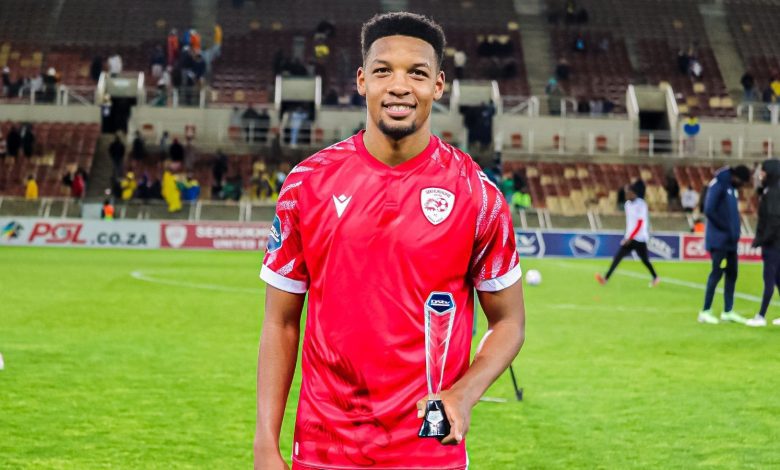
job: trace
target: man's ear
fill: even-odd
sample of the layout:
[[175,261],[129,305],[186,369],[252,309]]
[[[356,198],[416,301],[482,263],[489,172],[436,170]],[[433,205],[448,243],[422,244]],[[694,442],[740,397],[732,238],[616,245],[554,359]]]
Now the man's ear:
[[435,86],[434,100],[439,100],[442,96],[444,92],[445,86],[445,75],[443,70],[440,70],[437,75],[436,79]]
[[357,71],[356,80],[357,89],[358,93],[362,96],[366,96],[365,77],[365,72],[363,67],[359,67]]

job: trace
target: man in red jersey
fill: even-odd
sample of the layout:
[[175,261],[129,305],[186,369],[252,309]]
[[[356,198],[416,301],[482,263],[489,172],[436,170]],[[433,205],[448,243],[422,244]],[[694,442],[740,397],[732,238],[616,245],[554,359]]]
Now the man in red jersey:
[[[502,195],[468,155],[430,135],[430,116],[433,101],[442,97],[445,79],[441,67],[445,42],[441,27],[425,17],[407,13],[389,13],[373,17],[362,28],[363,65],[357,72],[358,91],[367,98],[367,129],[312,156],[293,169],[282,187],[260,277],[268,283],[258,366],[258,411],[254,450],[256,469],[288,469],[279,449],[280,428],[296,364],[302,308],[307,291],[309,296],[302,356],[302,378],[292,450],[292,469],[465,469],[468,465],[465,443],[472,408],[492,382],[507,368],[524,341],[524,312],[520,270],[510,213]],[[440,396],[452,431],[441,440],[418,438],[426,398],[425,301],[434,294],[450,299],[455,311]],[[492,333],[469,365],[475,287]]]

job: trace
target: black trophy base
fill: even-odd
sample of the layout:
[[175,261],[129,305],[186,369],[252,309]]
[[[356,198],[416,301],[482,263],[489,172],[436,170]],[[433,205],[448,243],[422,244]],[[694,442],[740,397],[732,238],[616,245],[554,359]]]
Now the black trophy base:
[[422,425],[418,434],[419,438],[434,438],[441,440],[445,437],[450,434],[450,424],[445,413],[444,407],[441,400],[428,400],[426,404],[426,409]]

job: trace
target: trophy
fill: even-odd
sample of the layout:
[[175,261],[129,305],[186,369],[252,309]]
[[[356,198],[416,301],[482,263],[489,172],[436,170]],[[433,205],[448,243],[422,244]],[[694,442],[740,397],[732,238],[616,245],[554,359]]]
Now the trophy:
[[444,292],[432,292],[425,303],[424,315],[425,327],[426,375],[428,394],[424,418],[418,436],[422,438],[432,437],[441,440],[450,433],[450,426],[440,396],[449,344],[453,326],[456,307],[452,294]]

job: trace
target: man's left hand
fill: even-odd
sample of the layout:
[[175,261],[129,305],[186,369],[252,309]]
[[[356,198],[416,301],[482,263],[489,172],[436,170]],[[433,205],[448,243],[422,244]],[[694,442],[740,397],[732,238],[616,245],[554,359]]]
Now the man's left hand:
[[[444,445],[456,445],[461,443],[469,429],[471,409],[464,397],[457,392],[452,390],[445,390],[440,393],[440,398],[444,406],[444,410],[447,418],[450,424],[450,434],[444,437],[440,442]],[[423,418],[425,411],[427,402],[429,398],[427,396],[417,402],[418,418]]]

